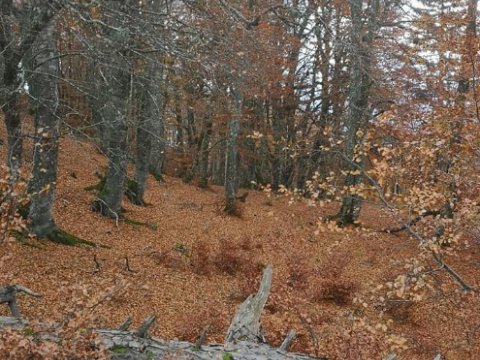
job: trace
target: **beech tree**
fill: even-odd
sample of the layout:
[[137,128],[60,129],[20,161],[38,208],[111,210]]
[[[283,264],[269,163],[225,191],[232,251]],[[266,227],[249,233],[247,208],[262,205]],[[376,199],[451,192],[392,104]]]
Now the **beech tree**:
[[127,115],[127,109],[130,90],[130,80],[132,72],[132,65],[128,47],[131,41],[130,30],[128,26],[128,3],[121,5],[118,14],[113,13],[117,3],[113,1],[107,1],[103,3],[102,10],[106,13],[105,24],[102,29],[102,37],[100,46],[101,52],[97,53],[99,57],[99,71],[102,75],[98,80],[98,95],[103,106],[100,110],[100,116],[105,125],[105,138],[107,142],[107,155],[109,162],[105,182],[95,205],[102,214],[118,219],[120,215],[121,205],[124,192],[124,185],[128,155],[127,132],[128,128]]
[[7,0],[1,2],[0,13],[0,30],[1,90],[0,94],[3,105],[4,118],[8,136],[8,151],[7,162],[12,180],[17,181],[22,162],[23,140],[21,124],[20,103],[20,94],[23,90],[24,80],[21,73],[22,69],[21,65],[24,57],[42,31],[63,6],[63,1],[52,1],[47,4],[41,1],[26,1],[16,2],[12,0]]
[[357,220],[360,209],[360,200],[355,191],[355,187],[361,178],[357,173],[358,169],[356,165],[362,163],[362,155],[358,153],[357,146],[363,137],[368,117],[368,103],[372,82],[371,78],[372,60],[372,47],[378,28],[378,17],[380,13],[380,1],[376,0],[369,3],[368,7],[364,9],[363,0],[349,0],[352,24],[350,35],[351,43],[351,50],[350,54],[351,64],[347,110],[345,114],[345,125],[346,129],[345,144],[345,157],[348,163],[347,168],[348,173],[345,181],[346,191],[339,214],[339,221],[341,225],[353,224]]
[[54,35],[56,24],[52,19],[38,35],[36,40],[24,60],[27,65],[29,92],[35,117],[35,136],[34,141],[32,178],[29,184],[29,192],[31,196],[31,202],[28,215],[32,231],[40,237],[45,237],[60,241],[53,218],[54,193],[56,185],[58,152],[60,132],[59,103],[58,90],[59,64]]
[[[143,205],[148,173],[161,180],[167,158],[185,181],[194,181],[204,188],[210,182],[224,186],[225,210],[234,214],[238,187],[269,187],[274,191],[286,188],[307,195],[311,194],[309,186],[313,178],[334,178],[339,182],[342,170],[346,175],[341,208],[338,214],[339,224],[346,225],[356,223],[362,197],[357,190],[365,184],[360,173],[369,167],[368,154],[360,149],[366,142],[365,136],[380,114],[392,103],[385,91],[396,91],[403,99],[410,95],[395,89],[392,78],[385,75],[387,62],[395,74],[418,71],[413,68],[396,69],[406,61],[384,30],[401,32],[394,20],[395,11],[403,2],[356,1],[344,2],[325,0],[318,2],[302,1],[234,2],[150,1],[143,3],[129,1],[119,6],[114,2],[91,3],[71,0],[63,4],[55,2],[44,8],[44,14],[31,15],[43,8],[35,2],[4,3],[3,45],[5,63],[10,68],[4,88],[18,89],[5,96],[6,123],[9,130],[11,174],[18,173],[20,156],[21,134],[13,109],[23,85],[21,71],[27,65],[23,61],[25,52],[32,40],[28,35],[30,16],[38,28],[44,27],[55,14],[66,38],[56,39],[60,45],[61,110],[50,109],[60,118],[68,113],[80,114],[88,109],[82,120],[107,156],[109,164],[94,207],[103,214],[115,218],[121,218],[121,204],[124,193],[137,205]],[[471,24],[457,32],[464,35],[461,65],[451,59],[447,60],[458,72],[458,94],[462,92],[468,82],[475,96],[474,76],[470,74],[474,55],[466,50],[471,47],[475,26]],[[436,75],[429,73],[431,78],[423,80],[440,102],[447,87],[431,86]],[[468,1],[462,9],[473,17],[474,1]],[[386,54],[380,62],[376,56],[389,51],[396,57],[389,64]],[[418,81],[419,74],[407,75],[404,83]],[[331,143],[343,142],[336,152],[327,151]],[[411,8],[411,16],[427,11]],[[128,174],[128,162],[134,165],[134,174]],[[25,37],[22,48],[15,48],[21,37]],[[64,90],[68,87],[76,89],[77,94]],[[400,42],[406,42],[408,37],[405,32]],[[421,121],[427,124],[429,116],[423,116]],[[325,190],[319,197],[331,196]],[[418,32],[424,31],[418,22]]]
[[233,214],[237,211],[236,206],[236,194],[238,182],[237,166],[238,156],[237,142],[240,130],[240,122],[242,114],[242,101],[241,90],[237,85],[233,85],[230,90],[231,91],[232,101],[231,118],[228,124],[228,133],[226,151],[225,176],[225,198],[226,202],[225,209],[226,213]]
[[146,188],[146,183],[149,173],[153,139],[157,134],[153,133],[153,128],[154,121],[159,121],[154,118],[159,115],[155,89],[152,85],[152,79],[156,79],[156,68],[155,63],[146,58],[145,62],[143,74],[137,75],[135,95],[138,97],[137,122],[135,165],[135,173],[133,181],[128,189],[132,202],[138,205],[145,205],[144,196]]

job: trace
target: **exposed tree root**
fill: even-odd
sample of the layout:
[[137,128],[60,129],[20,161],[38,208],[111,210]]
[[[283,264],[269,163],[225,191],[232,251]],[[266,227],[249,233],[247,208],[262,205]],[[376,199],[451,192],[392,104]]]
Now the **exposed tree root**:
[[124,191],[127,198],[132,204],[139,206],[146,206],[144,199],[140,197],[138,190],[138,184],[135,180],[127,178]]
[[161,183],[165,183],[166,182],[162,174],[161,173],[157,173],[154,169],[150,168],[150,173],[155,179],[157,181]]
[[93,247],[97,247],[98,245],[96,243],[86,240],[80,238],[63,230],[55,226],[43,237],[50,241],[61,244],[70,246],[83,245],[87,245]]
[[95,184],[85,187],[84,190],[88,191],[101,192],[105,185],[106,180],[106,176],[102,176],[99,182]]

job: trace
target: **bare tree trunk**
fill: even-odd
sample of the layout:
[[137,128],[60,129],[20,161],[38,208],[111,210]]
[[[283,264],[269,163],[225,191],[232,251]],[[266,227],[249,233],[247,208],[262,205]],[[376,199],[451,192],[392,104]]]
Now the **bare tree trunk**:
[[108,140],[106,137],[106,132],[104,120],[101,115],[100,110],[103,105],[100,100],[101,98],[101,87],[98,86],[99,84],[100,75],[97,69],[97,63],[94,58],[96,56],[92,55],[92,59],[87,63],[86,79],[89,84],[93,84],[93,91],[88,94],[87,98],[88,106],[90,107],[91,115],[91,120],[96,130],[96,139],[98,143],[98,146],[101,152],[106,153]]
[[147,110],[150,106],[148,97],[153,96],[147,89],[142,89],[143,94],[140,97],[140,112],[137,127],[137,137],[135,163],[135,174],[133,182],[129,184],[128,191],[129,197],[132,202],[137,205],[145,205],[144,198],[146,187],[146,183],[148,175],[152,141],[151,140],[151,110]]
[[[122,24],[123,12],[116,14],[110,14],[111,28],[105,29],[103,49],[104,53],[100,68],[102,75],[101,91],[99,95],[103,106],[99,111],[105,124],[106,136],[108,140],[107,156],[109,161],[105,184],[98,198],[92,207],[103,215],[116,219],[120,218],[121,205],[124,192],[124,183],[126,176],[126,169],[128,158],[128,147],[127,138],[128,132],[127,109],[131,75],[131,64],[129,64],[129,54],[127,49],[130,38],[128,32],[118,31],[115,26],[117,22]],[[105,5],[108,10],[115,9],[119,5],[114,1],[106,1]]]
[[[19,93],[13,89],[13,93],[8,94],[5,104],[4,111],[4,116],[7,132],[8,148],[7,163],[12,181],[17,181],[19,176],[19,171],[22,164],[23,140],[20,115]],[[14,79],[12,84],[5,83],[6,87],[10,89],[16,85]],[[16,78],[16,71],[14,75]]]
[[57,56],[55,37],[55,21],[52,20],[43,31],[39,34],[31,52],[32,58],[28,63],[32,72],[28,82],[30,86],[30,92],[35,113],[35,140],[33,160],[33,177],[29,185],[29,191],[31,195],[31,203],[29,212],[30,228],[39,237],[49,237],[56,229],[52,213],[53,208],[57,174],[57,166],[60,119],[58,115],[59,99],[58,89],[59,63]]
[[105,124],[108,141],[107,155],[109,160],[107,173],[104,187],[96,204],[96,208],[103,215],[115,218],[119,218],[120,214],[122,198],[124,193],[123,188],[126,175],[126,168],[128,157],[127,133],[128,129],[126,104],[128,95],[129,76],[123,70],[105,69],[104,75],[107,80],[106,87],[114,90],[110,90],[111,93],[109,97],[106,88],[104,94],[108,96],[101,111],[103,120]]
[[[371,84],[371,48],[374,36],[377,26],[376,24],[379,11],[379,0],[374,0],[366,11],[369,12],[367,27],[368,25],[367,33],[363,29],[365,25],[363,20],[364,12],[362,9],[363,4],[363,0],[349,0],[350,6],[352,23],[351,36],[351,62],[350,85],[348,100],[348,108],[345,115],[346,136],[345,143],[345,156],[347,160],[347,169],[348,173],[345,182],[345,187],[347,192],[351,191],[359,183],[361,179],[359,175],[354,175],[357,168],[354,164],[361,164],[361,158],[359,154],[356,154],[356,148],[361,140],[361,134],[360,129],[364,129],[366,125],[366,114]],[[340,225],[354,224],[358,217],[361,205],[361,201],[358,195],[354,193],[346,193],[343,198],[338,221]]]
[[[225,157],[226,151],[223,146],[216,149],[215,150],[212,156],[211,163],[211,174],[212,182],[216,185],[225,185],[225,162],[226,164]],[[218,141],[218,137],[216,140]]]
[[242,97],[240,93],[240,89],[232,89],[232,96],[232,112],[231,119],[229,123],[226,152],[225,171],[225,183],[224,188],[226,205],[225,206],[225,212],[228,214],[234,214],[237,212],[236,201],[237,179],[237,160],[238,156],[237,141],[240,130],[240,121],[242,114]]
[[282,174],[282,150],[283,146],[282,137],[282,115],[281,113],[282,109],[280,105],[281,100],[275,100],[272,105],[272,126],[274,143],[273,145],[274,149],[272,163],[272,182],[271,186],[272,190],[276,192],[279,188],[281,184]]
[[209,175],[208,172],[209,168],[210,140],[212,132],[212,118],[210,113],[204,121],[203,135],[201,140],[201,144],[199,158],[199,179],[198,183],[199,187],[204,188],[208,187],[208,179]]
[[14,35],[12,26],[13,22],[12,5],[12,0],[2,1],[0,12],[0,60],[2,60],[1,95],[4,105],[4,118],[7,131],[8,150],[7,159],[7,163],[12,181],[18,180],[19,172],[22,162],[22,158],[23,142],[20,116],[19,91],[20,81],[18,75],[18,66],[22,55],[14,47]]
[[165,164],[166,155],[165,150],[166,152],[165,141],[166,143],[165,134],[165,130],[163,118],[164,116],[164,94],[158,94],[156,98],[156,115],[154,119],[152,119],[152,148],[151,152],[149,169],[151,174],[158,180],[162,180],[163,169]]
[[173,69],[172,71],[174,90],[174,107],[176,123],[176,145],[183,151],[184,140],[183,131],[183,121],[181,105],[181,100],[180,87],[179,80]]
[[[339,114],[332,112],[334,103],[339,103],[343,103],[343,99],[339,98],[334,102],[332,94],[335,86],[347,86],[342,78],[343,61],[341,56],[335,56],[335,46],[331,46],[342,41],[339,37],[342,35],[340,30],[336,27],[333,31],[329,28],[334,25],[333,14],[333,8],[328,10],[317,19],[316,36],[322,41],[317,45],[316,54],[316,60],[319,64],[314,73],[315,77],[321,77],[321,101],[320,112],[318,118],[318,129],[312,149],[308,160],[308,165],[299,185],[303,188],[307,179],[311,179],[318,170],[322,178],[326,176],[325,161],[325,154],[321,150],[322,145],[326,145],[324,131],[331,118]],[[316,88],[312,86],[312,91],[309,101],[309,107],[314,106]],[[331,62],[331,58],[335,58],[335,66]],[[340,23],[340,19],[337,19],[336,23]]]
[[137,141],[135,165],[135,176],[133,182],[129,185],[127,194],[132,202],[138,205],[145,205],[144,198],[146,187],[146,182],[148,178],[153,136],[152,131],[152,125],[155,120],[157,112],[155,99],[156,95],[154,85],[155,73],[156,67],[152,61],[148,60],[149,64],[142,78],[137,81],[137,95],[139,99],[139,109],[137,129]]
[[[187,111],[187,117],[186,115],[187,125],[187,129],[188,143],[189,147],[191,147],[195,144],[197,140],[196,138],[195,127],[195,123],[196,117],[195,113],[191,107],[189,107]],[[193,95],[191,99],[188,100],[193,101]]]
[[61,8],[65,4],[61,1],[50,1],[47,6],[40,6],[45,4],[29,3],[23,4],[21,10],[13,0],[2,0],[0,4],[0,59],[3,59],[3,80],[1,84],[0,95],[5,97],[5,105],[4,110],[8,141],[8,149],[7,162],[13,181],[17,181],[22,160],[22,138],[19,97],[22,82],[19,76],[19,69],[21,61],[25,54],[31,47],[38,35]]

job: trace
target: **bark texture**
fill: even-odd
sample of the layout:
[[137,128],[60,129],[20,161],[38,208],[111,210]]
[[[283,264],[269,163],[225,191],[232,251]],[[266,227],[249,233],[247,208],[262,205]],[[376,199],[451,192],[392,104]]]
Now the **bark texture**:
[[225,197],[225,212],[228,214],[235,214],[237,211],[236,197],[237,183],[237,167],[238,155],[237,142],[240,131],[240,121],[242,114],[242,98],[239,89],[233,89],[232,112],[228,127],[228,133],[226,150],[225,169],[225,183],[224,187]]
[[151,133],[152,137],[151,152],[149,162],[149,172],[158,180],[163,180],[162,174],[163,176],[166,156],[166,148],[164,118],[165,99],[163,87],[163,71],[159,71],[158,77],[160,84],[160,91],[156,92],[154,100],[155,101],[154,108],[154,112],[151,124]]
[[28,66],[32,74],[28,80],[30,87],[31,102],[35,112],[35,141],[34,146],[32,179],[29,184],[29,192],[31,196],[31,202],[29,212],[30,227],[33,233],[40,237],[49,237],[56,229],[53,217],[53,208],[57,174],[58,151],[60,131],[59,130],[61,121],[58,114],[59,102],[58,86],[59,66],[55,41],[55,22],[51,21],[39,35],[30,53],[32,57]]
[[137,88],[136,94],[139,100],[138,108],[137,131],[136,147],[135,166],[135,176],[132,185],[128,187],[128,192],[130,200],[137,205],[145,205],[144,196],[146,189],[146,184],[149,173],[149,169],[152,146],[153,135],[151,130],[157,113],[156,109],[155,92],[153,81],[155,74],[155,68],[154,63],[147,60],[146,71],[136,82]]
[[362,157],[356,152],[357,145],[361,143],[366,124],[369,94],[372,82],[371,77],[372,50],[371,49],[376,31],[379,11],[379,0],[373,0],[365,11],[363,8],[363,0],[349,0],[352,21],[351,38],[351,58],[350,85],[348,97],[348,106],[345,115],[346,136],[345,141],[345,155],[348,173],[345,182],[346,194],[343,198],[338,221],[340,225],[354,224],[358,217],[361,204],[359,196],[352,191],[361,179],[359,175],[355,175],[358,166],[353,165],[362,163]]
[[[108,17],[109,27],[104,29],[104,37],[102,47],[102,60],[99,71],[102,73],[99,96],[103,105],[99,112],[105,125],[105,135],[108,145],[107,150],[108,168],[104,186],[94,206],[94,210],[98,210],[103,215],[117,219],[121,216],[120,212],[124,190],[124,186],[128,156],[128,144],[127,140],[128,130],[127,111],[131,76],[128,47],[130,36],[122,21],[123,17],[116,14],[112,14]],[[119,7],[116,1],[105,1],[106,12]],[[124,6],[120,6],[120,12],[126,11]]]

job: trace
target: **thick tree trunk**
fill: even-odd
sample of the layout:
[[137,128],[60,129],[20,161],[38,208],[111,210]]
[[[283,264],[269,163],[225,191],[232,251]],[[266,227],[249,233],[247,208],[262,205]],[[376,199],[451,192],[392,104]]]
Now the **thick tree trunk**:
[[149,170],[153,136],[152,131],[152,125],[156,120],[155,118],[157,113],[156,108],[155,95],[156,97],[153,81],[155,77],[155,68],[154,64],[150,62],[147,70],[142,79],[137,82],[138,87],[137,94],[139,98],[139,108],[137,130],[135,168],[135,176],[133,181],[128,188],[129,197],[132,202],[138,205],[145,205],[144,197]]
[[[126,112],[126,106],[127,96],[123,94],[127,93],[128,83],[128,74],[121,74],[119,69],[116,74],[106,75],[109,83],[113,87],[118,86],[116,94],[112,92],[101,112],[106,125],[106,130],[109,141],[108,142],[107,156],[109,160],[107,173],[104,186],[96,205],[97,210],[103,215],[118,219],[120,214],[128,156],[127,132],[128,128]],[[117,84],[115,80],[119,80]]]
[[54,32],[55,32],[55,22],[51,21],[39,35],[31,53],[33,57],[28,63],[32,73],[28,80],[30,87],[30,92],[35,113],[35,141],[33,159],[33,177],[29,185],[29,191],[31,195],[31,203],[29,212],[30,228],[37,236],[46,237],[52,234],[56,229],[53,217],[53,208],[57,174],[57,166],[60,120],[58,114],[59,97],[58,92],[59,62],[58,62]]
[[[127,32],[121,32],[116,30],[117,23],[120,19],[121,14],[113,14],[109,19],[111,28],[105,29],[103,49],[103,58],[100,66],[103,76],[99,96],[103,105],[99,112],[105,125],[106,137],[108,141],[107,156],[109,161],[105,184],[98,198],[94,204],[93,209],[98,211],[103,215],[116,219],[120,217],[121,204],[124,192],[124,184],[126,176],[126,169],[128,158],[128,146],[127,139],[128,131],[127,108],[131,74],[127,47],[130,39]],[[119,5],[114,1],[105,1],[106,9],[114,9]]]
[[242,114],[242,99],[239,89],[233,89],[232,112],[231,119],[229,123],[226,152],[225,171],[225,183],[224,188],[226,205],[225,206],[225,212],[228,214],[234,214],[237,212],[236,201],[237,179],[237,159],[238,155],[237,142],[240,130],[240,121]]
[[3,80],[0,87],[1,96],[5,98],[4,110],[8,141],[8,149],[7,162],[13,181],[17,180],[22,162],[22,141],[21,122],[19,104],[19,93],[21,89],[21,81],[18,76],[20,64],[25,54],[29,50],[39,34],[62,7],[62,2],[52,2],[47,5],[38,3],[33,4],[27,3],[22,5],[24,13],[18,12],[19,4],[11,0],[3,0],[0,4],[0,56],[3,60]]
[[26,3],[21,6],[23,10],[19,12],[19,3],[12,0],[2,0],[0,4],[0,57],[3,61],[3,80],[0,84],[0,95],[5,97],[4,111],[8,140],[8,149],[7,162],[13,181],[17,180],[20,167],[22,163],[22,141],[21,122],[19,104],[19,93],[21,89],[21,81],[19,77],[19,67],[25,54],[31,47],[45,27],[64,5],[61,1],[49,2],[45,7],[46,2],[35,4]]

